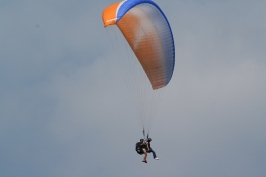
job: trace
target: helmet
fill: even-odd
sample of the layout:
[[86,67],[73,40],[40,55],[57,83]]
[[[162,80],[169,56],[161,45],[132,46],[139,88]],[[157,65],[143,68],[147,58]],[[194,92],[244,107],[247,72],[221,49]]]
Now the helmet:
[[147,141],[150,142],[153,140],[150,138],[148,138]]
[[144,140],[145,139],[140,139],[140,142],[143,142]]

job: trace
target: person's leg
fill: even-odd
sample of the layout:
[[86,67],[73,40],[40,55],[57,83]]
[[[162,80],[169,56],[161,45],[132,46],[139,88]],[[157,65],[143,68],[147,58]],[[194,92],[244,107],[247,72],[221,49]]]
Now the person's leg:
[[144,155],[142,162],[148,163],[147,162],[146,157],[147,159],[147,153],[145,149],[143,149]]
[[150,151],[151,152],[153,153],[153,157],[154,159],[157,158],[155,151],[151,148]]

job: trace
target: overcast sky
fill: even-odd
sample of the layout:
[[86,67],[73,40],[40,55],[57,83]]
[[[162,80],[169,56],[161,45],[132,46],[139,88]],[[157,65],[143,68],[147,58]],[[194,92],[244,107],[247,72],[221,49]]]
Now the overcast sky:
[[175,70],[170,84],[166,87],[157,119],[153,126],[151,135],[153,139],[152,146],[161,160],[155,162],[149,153],[147,165],[141,162],[142,158],[134,150],[134,145],[141,137],[141,128],[131,105],[126,86],[118,71],[114,53],[101,19],[102,10],[116,0],[99,0],[95,1],[83,0],[0,0],[0,176],[9,177],[132,177],[137,175],[159,177],[264,177],[266,173],[266,55],[266,0],[155,0],[165,13],[171,25],[175,41],[176,51],[176,61]]

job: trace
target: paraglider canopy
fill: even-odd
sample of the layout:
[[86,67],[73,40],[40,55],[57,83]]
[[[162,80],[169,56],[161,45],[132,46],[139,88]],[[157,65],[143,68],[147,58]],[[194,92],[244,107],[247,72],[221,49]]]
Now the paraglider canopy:
[[164,13],[156,3],[151,0],[127,0],[115,3],[105,8],[102,14],[103,25],[108,29],[115,27],[113,33],[114,37],[111,41],[113,45],[115,53],[117,53],[119,61],[123,69],[126,82],[136,108],[137,108],[140,120],[142,125],[144,138],[146,132],[148,137],[150,128],[152,124],[160,102],[161,88],[165,87],[170,81],[173,74],[175,62],[175,48],[173,34],[169,23]]
[[128,0],[116,3],[105,8],[102,14],[102,17],[105,28],[110,25],[117,25],[120,30],[129,44],[139,61],[143,68],[151,84],[153,89],[157,89],[163,87],[167,85],[171,79],[173,73],[174,67],[175,58],[174,41],[171,29],[168,21],[166,17],[162,11],[157,4],[150,0]]

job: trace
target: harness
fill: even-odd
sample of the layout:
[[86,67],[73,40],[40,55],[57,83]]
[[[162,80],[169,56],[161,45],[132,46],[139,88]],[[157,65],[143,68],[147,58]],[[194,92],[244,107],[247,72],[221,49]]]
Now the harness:
[[[135,149],[137,153],[141,155],[145,153],[144,152],[143,149],[147,149],[145,144],[140,143],[142,142],[137,142],[135,146]],[[147,142],[149,138],[149,134],[146,135],[146,140],[145,137],[145,131],[143,127],[143,133],[144,139],[143,139],[145,143]],[[151,149],[150,146],[149,144],[149,149]]]
[[135,149],[138,154],[142,155],[144,153],[142,149],[141,144],[139,141],[137,144],[136,142],[136,146]]

